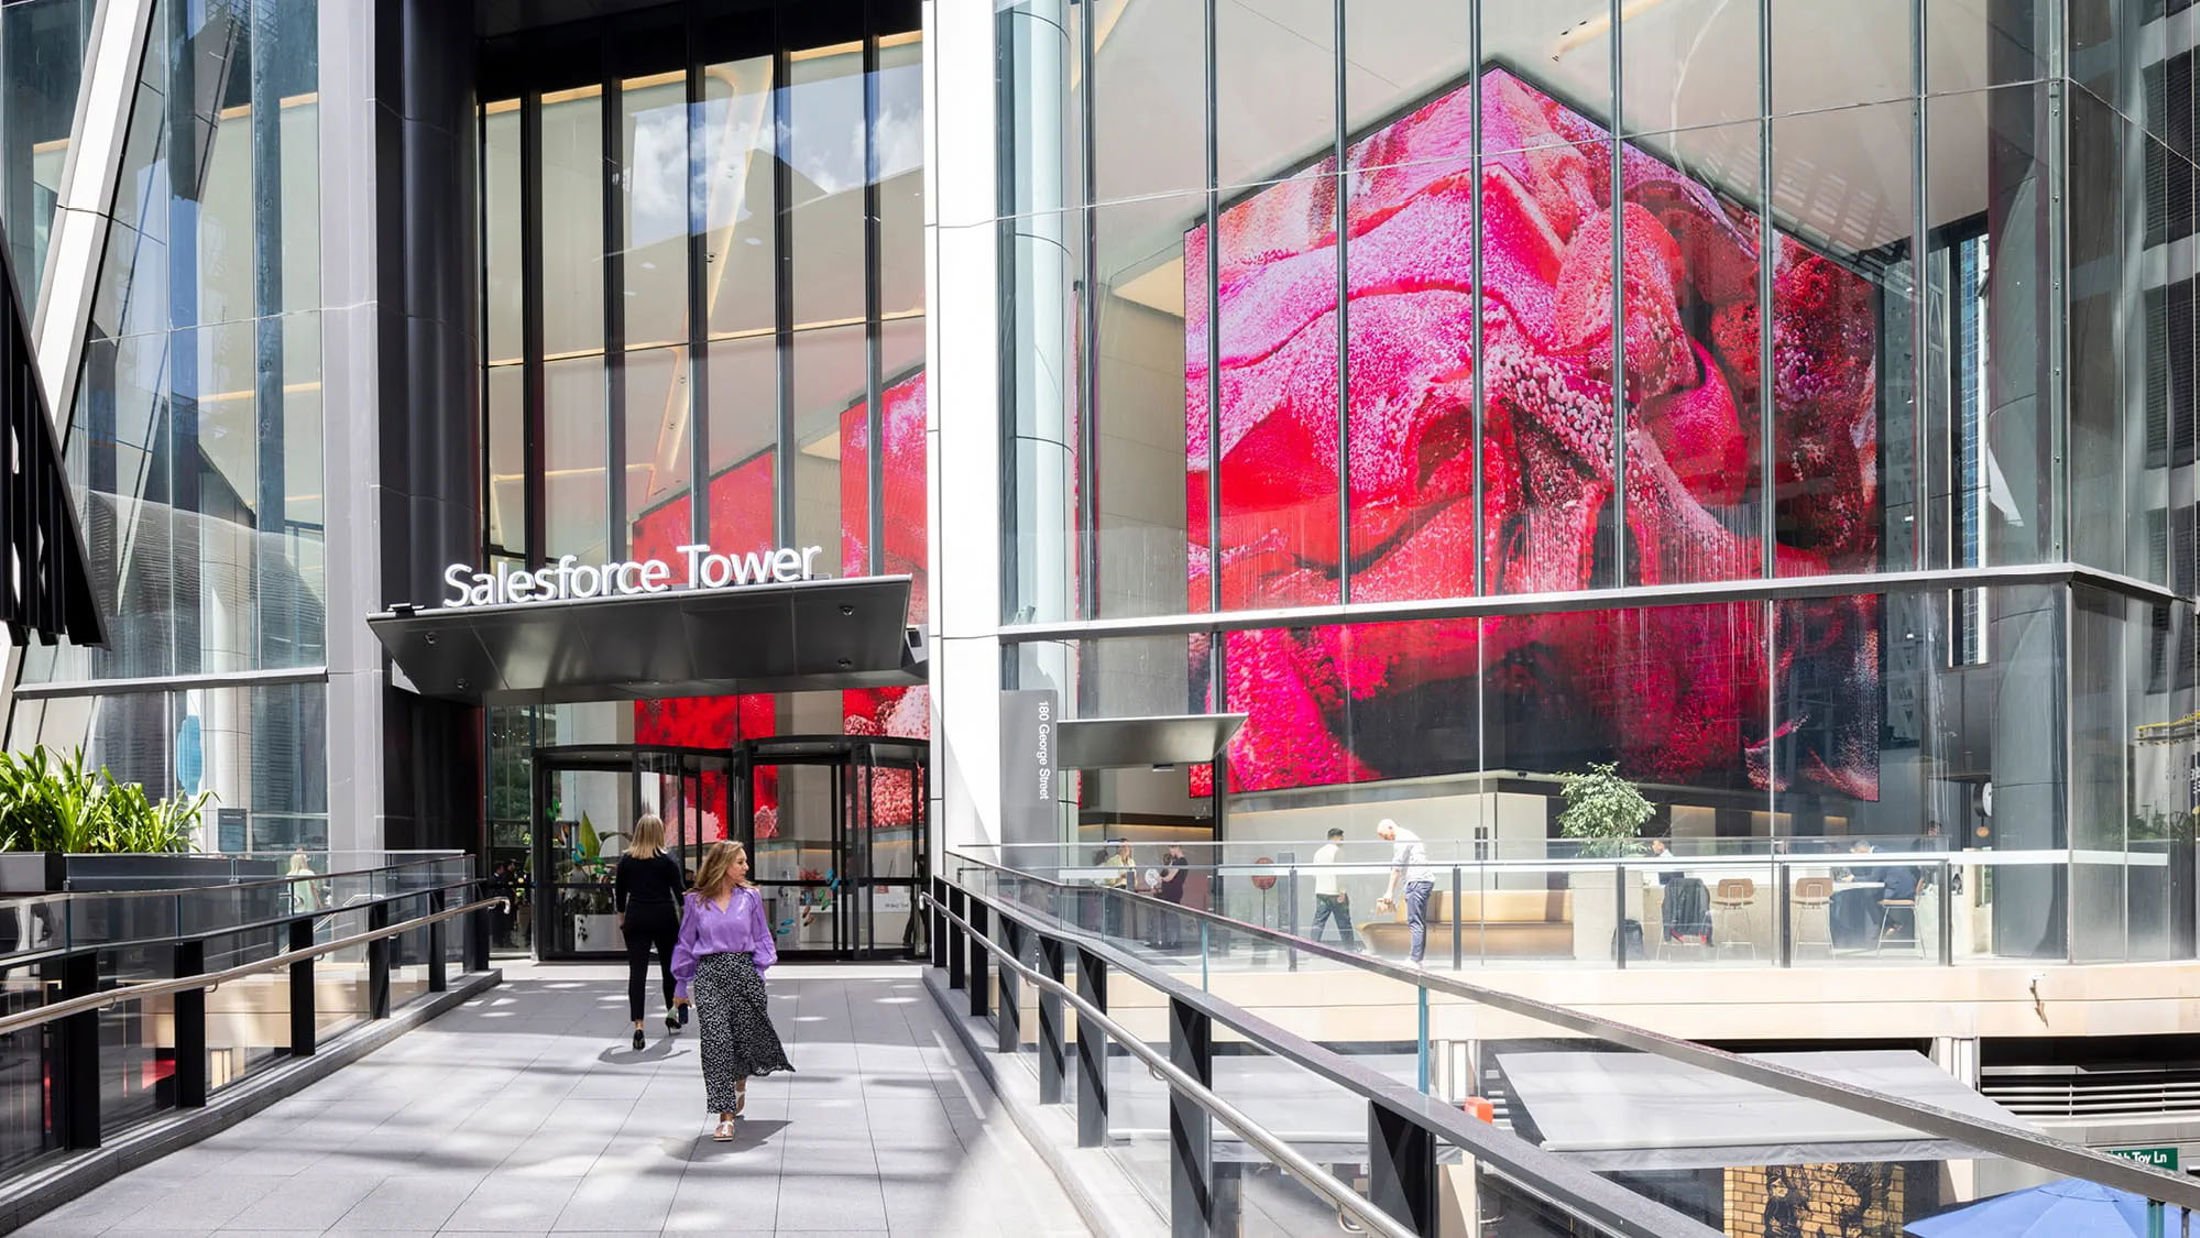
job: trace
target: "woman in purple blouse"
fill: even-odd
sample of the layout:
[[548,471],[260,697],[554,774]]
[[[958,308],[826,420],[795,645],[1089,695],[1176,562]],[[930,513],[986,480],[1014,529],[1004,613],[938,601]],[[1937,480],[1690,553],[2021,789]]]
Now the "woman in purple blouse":
[[701,1058],[709,1108],[720,1116],[713,1138],[722,1142],[734,1139],[735,1121],[744,1105],[748,1077],[793,1070],[770,1019],[763,975],[776,961],[776,947],[759,892],[748,880],[748,856],[739,842],[719,841],[707,853],[686,906],[672,962],[678,1004],[694,1003],[702,1039]]

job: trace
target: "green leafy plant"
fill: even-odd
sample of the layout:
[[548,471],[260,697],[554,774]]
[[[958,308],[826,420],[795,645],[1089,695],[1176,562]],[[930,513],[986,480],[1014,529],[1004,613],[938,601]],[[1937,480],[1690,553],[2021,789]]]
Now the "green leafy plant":
[[174,853],[187,851],[211,793],[152,801],[139,783],[118,783],[106,769],[87,769],[81,748],[64,754],[39,746],[26,753],[0,753],[0,850],[78,853]]
[[1563,775],[1561,792],[1566,805],[1559,818],[1562,836],[1581,841],[1580,854],[1585,857],[1622,856],[1639,849],[1638,835],[1641,827],[1654,816],[1654,808],[1633,783],[1619,775],[1616,763],[1591,763],[1588,773]]

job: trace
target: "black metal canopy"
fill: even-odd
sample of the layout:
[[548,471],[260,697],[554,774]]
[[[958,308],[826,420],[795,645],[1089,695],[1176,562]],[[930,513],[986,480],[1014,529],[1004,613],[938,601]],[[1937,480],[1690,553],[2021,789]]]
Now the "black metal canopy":
[[916,685],[926,681],[925,648],[916,630],[905,626],[911,578],[900,576],[794,582],[716,590],[688,590],[620,597],[396,611],[369,617],[368,625],[418,691],[425,695],[486,704],[553,703]]
[[1212,760],[1249,717],[1243,712],[1226,714],[1073,719],[1060,723],[1057,729],[1057,762],[1064,769],[1102,769],[1200,764]]

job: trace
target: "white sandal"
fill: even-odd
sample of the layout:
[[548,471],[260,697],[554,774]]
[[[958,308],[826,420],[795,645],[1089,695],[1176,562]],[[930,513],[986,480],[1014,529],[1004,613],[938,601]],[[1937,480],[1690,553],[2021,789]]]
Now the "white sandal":
[[742,1080],[736,1083],[736,1105],[733,1112],[736,1118],[740,1117],[745,1110],[746,1096],[746,1081]]
[[731,1142],[735,1137],[735,1123],[728,1119],[717,1124],[712,1137],[715,1142]]

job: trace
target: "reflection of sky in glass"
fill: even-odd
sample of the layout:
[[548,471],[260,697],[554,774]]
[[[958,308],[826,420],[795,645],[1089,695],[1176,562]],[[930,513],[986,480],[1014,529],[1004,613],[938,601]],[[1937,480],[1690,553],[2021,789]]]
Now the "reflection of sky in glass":
[[671,100],[661,105],[631,108],[631,166],[623,171],[630,204],[628,245],[635,248],[688,234],[686,179],[687,132],[684,87],[673,86],[636,93]]
[[882,66],[877,82],[878,112],[876,123],[873,179],[881,181],[922,168],[922,127],[921,62],[907,64]]
[[781,96],[781,143],[796,178],[794,206],[861,188],[864,170],[864,99],[860,53],[850,51],[794,61],[792,69],[794,80]]
[[[706,71],[706,96],[700,112],[708,169],[707,199],[702,212],[709,230],[716,231],[757,219],[759,207],[768,208],[769,182],[761,186],[766,201],[753,204],[746,199],[750,175],[768,171],[773,130],[769,114],[771,61],[765,57],[741,62],[710,66]],[[744,229],[743,240],[750,245],[764,243],[759,231]]]

